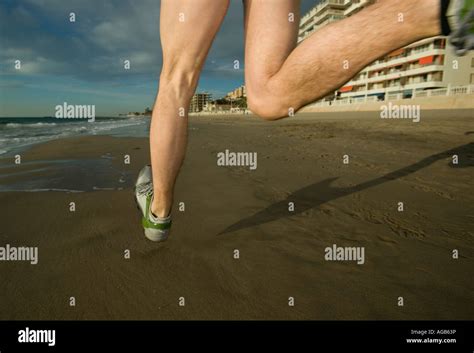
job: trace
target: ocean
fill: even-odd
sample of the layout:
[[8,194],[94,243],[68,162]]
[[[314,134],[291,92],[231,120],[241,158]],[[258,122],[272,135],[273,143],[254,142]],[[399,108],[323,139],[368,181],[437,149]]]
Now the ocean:
[[[134,177],[127,171],[115,168],[111,162],[111,157],[107,154],[94,159],[60,160],[43,160],[22,162],[22,166],[27,166],[27,170],[18,170],[11,168],[11,163],[0,164],[0,192],[11,191],[28,191],[32,192],[51,191],[77,192],[103,190],[120,190],[133,184]],[[113,117],[96,118],[94,122],[89,122],[85,119],[59,119],[50,117],[40,118],[26,118],[0,118],[0,159],[8,160],[13,156],[37,144],[53,140],[77,136],[98,135],[108,135],[120,137],[145,137],[149,135],[150,118],[146,117],[121,118]]]
[[108,135],[126,137],[148,137],[150,121],[150,117],[135,117],[131,118],[113,117],[106,117],[96,118],[94,122],[89,122],[85,119],[59,119],[51,117],[37,118],[26,117],[22,118],[0,118],[0,157],[5,157],[21,151],[33,145],[57,139],[75,136],[94,135]]

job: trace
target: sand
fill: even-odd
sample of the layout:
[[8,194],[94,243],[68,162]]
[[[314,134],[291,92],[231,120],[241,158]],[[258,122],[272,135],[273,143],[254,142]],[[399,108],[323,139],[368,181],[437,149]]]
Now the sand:
[[[22,154],[22,165],[16,167],[10,157],[1,161],[1,187],[35,176],[58,180],[56,185],[91,187],[99,177],[102,187],[111,186],[112,191],[62,192],[0,192],[0,245],[38,246],[39,264],[0,261],[0,319],[377,319],[474,319],[474,193],[474,123],[472,111],[423,111],[420,124],[405,120],[381,120],[376,113],[303,114],[277,122],[263,122],[254,117],[191,117],[187,158],[177,183],[172,234],[166,243],[152,243],[143,236],[132,192],[133,179],[148,158],[148,139],[95,136],[57,140],[33,147]],[[237,152],[258,152],[258,169],[217,166],[217,153],[227,150]],[[365,248],[365,263],[325,261],[325,249],[334,245]],[[51,169],[51,160],[75,161]],[[130,166],[123,163],[124,154],[130,155]],[[454,153],[459,157],[458,165],[451,164]],[[288,212],[288,202],[294,202],[295,211]],[[404,212],[397,211],[398,202],[404,202]],[[178,202],[184,202],[185,212],[179,212]],[[453,249],[459,250],[459,259],[453,259]],[[75,202],[76,212],[70,212],[70,202]],[[349,164],[343,164],[343,155],[349,155]],[[117,175],[124,176],[125,180],[117,184]],[[70,306],[70,297],[75,297],[75,306]],[[294,306],[289,306],[289,297],[294,298]],[[399,297],[403,297],[403,306],[399,306]],[[130,259],[124,256],[129,249]]]

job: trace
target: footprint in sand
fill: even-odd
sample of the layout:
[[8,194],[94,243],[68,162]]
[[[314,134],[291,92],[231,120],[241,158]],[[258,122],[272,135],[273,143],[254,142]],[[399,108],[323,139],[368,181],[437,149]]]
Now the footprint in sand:
[[385,222],[396,235],[402,236],[406,238],[416,238],[425,237],[426,235],[423,230],[419,229],[411,228],[402,224],[401,222],[392,218],[388,215],[386,215],[388,214],[384,215],[384,220]]
[[424,185],[412,185],[411,187],[416,190],[422,191],[425,192],[429,192],[434,193],[439,196],[446,199],[451,200],[455,200],[455,199],[452,195],[448,193],[443,191],[437,190],[434,188]]

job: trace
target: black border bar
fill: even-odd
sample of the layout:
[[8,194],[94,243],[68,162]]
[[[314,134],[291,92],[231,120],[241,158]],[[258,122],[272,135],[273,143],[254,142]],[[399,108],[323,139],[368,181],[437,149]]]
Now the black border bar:
[[[245,352],[260,347],[266,351],[270,348],[294,347],[290,351],[338,352],[343,349],[348,352],[372,349],[378,352],[474,352],[474,321],[0,321],[0,352],[65,352],[80,351],[85,352],[103,350],[109,352],[120,351],[140,352],[151,346],[152,351],[170,350],[175,351],[187,347],[193,349],[217,348],[223,351],[239,349]],[[18,343],[19,331],[28,328],[32,330],[55,330],[55,346],[50,346],[46,343]],[[457,343],[407,343],[407,339],[450,339],[455,339]]]

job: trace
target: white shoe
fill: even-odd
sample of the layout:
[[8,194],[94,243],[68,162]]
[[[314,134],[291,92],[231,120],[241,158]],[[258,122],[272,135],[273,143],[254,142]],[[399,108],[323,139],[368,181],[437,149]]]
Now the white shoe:
[[151,168],[148,164],[139,173],[135,186],[135,197],[138,207],[142,214],[142,227],[143,225],[145,235],[149,240],[157,242],[166,240],[168,237],[171,225],[171,216],[165,217],[166,218],[155,216],[150,210],[153,198],[153,189]]

